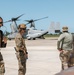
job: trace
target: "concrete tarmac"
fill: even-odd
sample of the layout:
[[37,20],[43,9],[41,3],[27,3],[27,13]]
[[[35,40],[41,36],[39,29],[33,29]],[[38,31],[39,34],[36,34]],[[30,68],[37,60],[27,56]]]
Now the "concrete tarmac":
[[[30,40],[25,40],[26,45],[29,55],[28,59],[27,60],[27,70],[26,75],[54,75],[59,72],[61,71],[61,63],[59,57],[59,53],[56,47],[57,41],[57,39],[52,39],[53,38],[49,39],[44,39]],[[4,75],[18,75],[18,62],[16,56],[15,52],[16,53],[14,49],[15,45],[15,41],[13,40],[7,42],[7,47],[2,49],[1,48],[1,52],[3,55],[4,60],[5,64],[5,67],[6,71]]]

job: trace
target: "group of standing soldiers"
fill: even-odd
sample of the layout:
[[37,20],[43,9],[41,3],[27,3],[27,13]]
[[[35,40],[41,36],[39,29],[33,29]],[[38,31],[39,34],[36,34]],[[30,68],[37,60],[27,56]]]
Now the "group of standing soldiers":
[[[20,24],[18,28],[18,32],[15,38],[15,41],[16,47],[14,47],[16,51],[16,56],[18,60],[19,69],[18,70],[18,75],[25,75],[26,73],[26,61],[28,58],[28,53],[25,45],[24,34],[26,31],[26,25],[24,24]],[[0,49],[3,48],[5,48],[7,43],[7,38],[3,35],[3,31],[1,29],[0,32]],[[1,55],[1,50],[0,52],[0,75],[4,75],[5,71],[5,67],[2,54]],[[3,20],[0,16],[0,29],[3,25]]]
[[[74,50],[73,45],[73,40],[74,42],[73,35],[72,34],[68,32],[68,27],[63,27],[62,29],[62,33],[59,37],[57,43],[57,49],[58,49],[60,53],[59,57],[60,55],[60,58],[62,66],[62,70],[66,69],[70,67],[74,66],[74,57],[71,61],[71,58],[74,53],[73,48]],[[18,70],[18,75],[25,75],[26,73],[26,60],[28,57],[28,53],[25,45],[24,34],[26,31],[26,25],[24,24],[20,24],[18,28],[18,32],[15,38],[15,41],[16,47],[14,47],[16,51],[16,55],[18,60],[19,69]],[[0,49],[4,47],[6,47],[7,42],[7,38],[3,36],[3,33],[0,29]],[[0,52],[0,75],[4,75],[5,71],[5,68],[2,53],[1,55],[1,50]],[[3,26],[3,20],[0,16],[0,27]]]

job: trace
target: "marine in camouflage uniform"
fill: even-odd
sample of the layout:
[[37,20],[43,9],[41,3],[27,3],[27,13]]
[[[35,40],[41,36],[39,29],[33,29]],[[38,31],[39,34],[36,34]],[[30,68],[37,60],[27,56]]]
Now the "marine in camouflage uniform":
[[19,32],[17,34],[15,38],[16,49],[14,50],[16,50],[16,54],[18,61],[19,68],[18,71],[18,75],[25,75],[26,73],[26,60],[28,57],[28,53],[26,48],[25,41],[23,36],[26,30],[26,25],[24,24],[20,24],[18,28]]
[[69,67],[73,67],[74,65],[74,34],[72,34],[73,38],[73,51],[70,56],[69,65]]
[[73,41],[72,34],[68,32],[68,27],[63,27],[62,29],[63,33],[59,36],[57,43],[57,48],[60,52],[60,56],[59,54],[60,58],[62,67],[62,70],[69,68],[70,64],[69,66],[69,62],[71,55],[71,53],[73,53],[72,45]]
[[[3,36],[3,32],[4,31],[0,30],[0,75],[4,75],[5,71],[4,60],[3,62],[3,57],[1,53],[1,48],[5,48],[7,43],[7,38]],[[3,26],[3,20],[0,16],[0,27]]]

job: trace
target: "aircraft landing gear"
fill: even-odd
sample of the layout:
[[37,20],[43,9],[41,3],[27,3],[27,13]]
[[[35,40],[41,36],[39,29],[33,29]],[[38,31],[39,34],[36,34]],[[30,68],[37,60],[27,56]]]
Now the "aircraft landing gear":
[[45,39],[44,36],[39,37],[42,39]]
[[33,40],[36,40],[36,38],[33,38]]

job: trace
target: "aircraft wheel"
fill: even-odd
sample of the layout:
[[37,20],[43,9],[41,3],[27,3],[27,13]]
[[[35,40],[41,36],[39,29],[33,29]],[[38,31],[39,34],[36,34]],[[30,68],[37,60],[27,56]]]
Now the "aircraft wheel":
[[7,40],[12,40],[10,38]]
[[27,40],[32,40],[30,39],[29,39]]
[[36,40],[36,38],[33,38],[33,40]]

